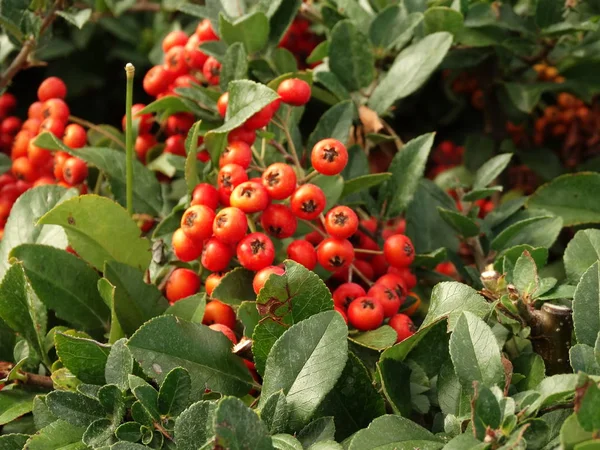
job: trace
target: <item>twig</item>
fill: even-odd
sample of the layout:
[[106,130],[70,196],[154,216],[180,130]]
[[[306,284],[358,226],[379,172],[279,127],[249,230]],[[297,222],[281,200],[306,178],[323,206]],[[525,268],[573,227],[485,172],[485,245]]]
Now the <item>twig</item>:
[[171,441],[173,441],[173,438],[163,426],[157,422],[154,422],[154,427],[166,438]]
[[269,141],[269,144],[275,148],[277,150],[284,156],[286,160],[291,161],[293,162],[293,158],[291,156],[280,143],[273,139]]
[[313,223],[311,221],[303,220],[302,221],[310,227],[317,232],[323,237],[327,237],[327,234],[321,229]]
[[[54,386],[52,378],[49,376],[45,376],[21,371],[17,371],[17,381],[22,384],[26,385],[44,387],[42,388],[53,389]],[[2,365],[2,369],[0,369],[0,379],[7,377],[12,369],[13,365],[12,364],[0,363]]]
[[133,86],[133,82],[135,71],[133,64],[127,63],[125,67],[127,83],[126,84],[126,200],[128,215],[133,215],[133,185],[134,181],[133,164],[134,153],[132,108]]
[[356,267],[353,263],[350,267],[352,271],[356,273],[368,286],[372,286],[373,284],[371,280],[370,280],[358,269]]
[[383,254],[383,251],[379,250],[372,250],[357,248],[354,249],[355,253],[361,253],[368,254],[379,255]]

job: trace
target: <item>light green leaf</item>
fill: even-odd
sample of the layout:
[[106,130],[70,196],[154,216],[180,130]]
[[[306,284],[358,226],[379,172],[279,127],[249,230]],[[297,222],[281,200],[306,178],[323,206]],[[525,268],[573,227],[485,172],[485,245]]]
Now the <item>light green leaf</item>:
[[162,416],[177,417],[189,404],[189,398],[191,390],[191,379],[188,372],[180,366],[171,370],[167,375],[160,387],[158,398],[158,409]]
[[101,385],[105,384],[105,368],[108,356],[110,351],[110,347],[90,339],[75,336],[70,333],[57,333],[54,338],[55,342],[57,355],[64,366],[72,373],[83,382],[91,384]]
[[214,420],[215,445],[224,448],[235,450],[253,449],[258,450],[268,450],[273,449],[271,438],[264,424],[260,420],[257,414],[249,408],[239,399],[232,397],[226,397],[220,401],[216,410]]
[[35,392],[29,392],[19,389],[14,389],[8,390],[6,389],[0,392],[0,425],[4,425],[32,411],[33,407],[33,401],[36,394]]
[[387,325],[383,325],[374,330],[353,334],[348,338],[353,342],[364,347],[379,351],[383,350],[394,345],[397,339],[397,334],[394,329]]
[[390,172],[382,172],[384,173],[371,174],[362,176],[349,180],[345,181],[343,190],[341,195],[341,199],[342,198],[378,185],[390,179],[393,173]]
[[373,80],[375,71],[374,68],[374,59],[369,40],[363,33],[359,31],[352,21],[348,20],[342,20],[332,28],[329,47],[329,66],[332,71],[349,91],[357,91],[362,88],[367,87]]
[[216,403],[205,401],[200,401],[192,405],[180,414],[175,423],[174,431],[178,450],[198,450],[214,435],[213,418],[216,408]]
[[576,289],[573,300],[573,318],[575,334],[578,343],[594,347],[600,328],[600,262],[596,262],[584,273]]
[[437,7],[428,8],[424,14],[424,27],[427,33],[429,34],[437,32],[448,32],[455,35],[463,30],[464,26],[464,19],[461,13],[458,11],[449,7],[441,6],[435,6]]
[[438,210],[442,219],[463,237],[470,237],[477,236],[480,232],[479,227],[476,222],[472,219],[457,212],[438,207]]
[[105,371],[104,375],[107,383],[117,385],[121,391],[126,391],[129,387],[129,375],[133,372],[134,364],[133,357],[129,349],[126,345],[126,339],[122,338],[115,342],[112,346],[105,365]]
[[71,13],[64,11],[57,11],[56,14],[62,17],[69,22],[75,26],[80,29],[84,26],[91,17],[92,11],[90,8],[80,10],[75,13]]
[[170,314],[176,316],[193,323],[202,323],[206,304],[206,293],[198,293],[180,300],[168,307],[164,314]]
[[503,171],[506,168],[512,157],[511,153],[498,155],[486,162],[477,170],[473,186],[474,189],[481,189],[485,188],[495,180]]
[[492,240],[491,245],[492,249],[501,252],[515,246],[524,244],[536,247],[541,247],[550,248],[557,238],[563,225],[563,221],[560,217],[556,217],[549,215],[540,215],[515,222],[503,230]]
[[219,80],[222,91],[226,91],[229,82],[236,80],[247,78],[248,70],[248,55],[244,49],[244,45],[240,42],[236,42],[228,47],[223,59]]
[[89,448],[81,441],[85,428],[72,425],[64,420],[57,420],[48,425],[29,438],[26,444],[25,448],[29,450],[85,450]]
[[600,230],[590,229],[578,231],[570,242],[565,250],[564,257],[564,262],[567,279],[573,284],[578,283],[581,277],[590,266],[600,259]]
[[219,33],[224,42],[230,45],[238,42],[243,44],[249,54],[255,53],[260,50],[266,45],[269,35],[270,29],[269,20],[265,14],[260,12],[257,12],[241,17],[232,22],[227,19],[222,13],[219,17]]
[[60,419],[64,420],[77,427],[87,427],[94,421],[105,416],[104,410],[98,401],[87,396],[75,392],[61,391],[53,391],[46,396],[46,403],[51,413]]

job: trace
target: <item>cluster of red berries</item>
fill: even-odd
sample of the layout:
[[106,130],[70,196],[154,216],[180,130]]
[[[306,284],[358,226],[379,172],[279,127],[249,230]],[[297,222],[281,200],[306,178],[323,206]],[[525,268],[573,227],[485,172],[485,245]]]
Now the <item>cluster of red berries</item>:
[[64,152],[53,153],[34,144],[35,139],[41,132],[50,132],[67,146],[74,149],[85,147],[87,140],[87,133],[83,127],[75,123],[69,124],[70,113],[68,105],[64,100],[68,91],[65,84],[60,78],[50,77],[43,81],[38,88],[38,100],[29,106],[27,119],[23,122],[19,117],[9,115],[16,105],[16,98],[8,93],[0,96],[0,138],[2,151],[9,154],[12,161],[11,172],[0,175],[0,228],[2,232],[13,204],[19,196],[29,188],[45,184],[56,184],[66,187],[78,187],[83,194],[88,189],[84,183],[88,173],[87,166],[85,162]]
[[[311,30],[309,21],[301,17],[295,18],[280,42],[279,47],[287,49],[296,57],[299,67],[302,69],[307,67],[306,60],[322,39]],[[314,66],[314,64],[309,66]]]
[[432,152],[431,161],[432,165],[428,172],[429,178],[433,179],[440,174],[455,166],[462,164],[464,153],[464,147],[460,146],[449,140],[444,140],[437,145]]
[[478,110],[483,110],[485,102],[483,90],[480,87],[477,77],[471,73],[463,71],[457,74],[457,76],[453,77],[454,73],[450,70],[446,70],[442,72],[444,79],[452,79],[451,88],[454,93],[468,96],[473,107]]

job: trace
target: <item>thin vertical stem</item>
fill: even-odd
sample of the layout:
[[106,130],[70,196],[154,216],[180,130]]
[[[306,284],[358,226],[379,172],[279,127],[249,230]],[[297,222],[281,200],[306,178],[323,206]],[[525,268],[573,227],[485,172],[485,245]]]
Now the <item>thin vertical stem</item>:
[[129,62],[125,67],[127,77],[126,100],[126,199],[127,211],[131,216],[133,213],[133,130],[132,112],[133,92],[133,82],[135,71],[135,67]]

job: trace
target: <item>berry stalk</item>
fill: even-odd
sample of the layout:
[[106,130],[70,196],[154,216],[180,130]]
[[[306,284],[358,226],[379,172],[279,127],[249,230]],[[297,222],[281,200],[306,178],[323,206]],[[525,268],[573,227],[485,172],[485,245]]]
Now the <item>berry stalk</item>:
[[135,72],[135,67],[129,62],[125,67],[127,79],[126,94],[126,199],[127,211],[131,216],[133,213],[133,140],[132,104],[133,90],[133,80]]

